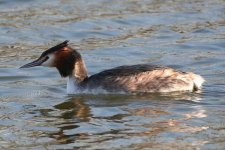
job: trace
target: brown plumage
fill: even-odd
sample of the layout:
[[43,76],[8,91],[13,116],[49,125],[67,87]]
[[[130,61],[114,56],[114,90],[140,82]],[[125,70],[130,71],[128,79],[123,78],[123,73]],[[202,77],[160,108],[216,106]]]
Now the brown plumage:
[[54,47],[53,47],[42,53],[42,55],[36,60],[21,67],[21,68],[25,68],[37,66],[42,65],[42,66],[55,67],[57,68],[62,77],[69,77],[67,84],[67,93],[75,93],[78,91],[98,89],[102,89],[115,92],[119,91],[130,92],[165,92],[188,91],[192,91],[200,89],[204,79],[200,76],[190,72],[184,72],[172,69],[172,68],[154,65],[143,64],[128,66],[122,66],[103,71],[89,77],[87,75],[87,70],[84,62],[79,52],[78,52],[67,45],[68,40]]
[[73,50],[72,52],[70,47],[62,47],[60,51],[56,51],[55,54],[56,58],[55,62],[55,66],[58,70],[60,74],[62,77],[66,77],[72,74],[73,71],[75,66],[74,64],[75,60],[77,63],[80,59],[81,61],[81,56],[78,52],[74,51]]

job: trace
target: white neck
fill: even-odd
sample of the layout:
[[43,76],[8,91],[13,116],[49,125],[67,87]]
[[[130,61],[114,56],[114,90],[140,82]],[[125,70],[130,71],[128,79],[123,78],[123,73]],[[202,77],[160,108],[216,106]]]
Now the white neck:
[[70,75],[67,80],[67,94],[74,94],[79,92],[79,90],[78,83],[79,83],[73,75]]
[[86,77],[87,79],[87,71],[84,61],[81,59],[79,60],[74,64],[75,66],[72,74],[68,77],[67,84],[67,93],[70,94],[75,94],[81,92],[78,84],[82,82]]

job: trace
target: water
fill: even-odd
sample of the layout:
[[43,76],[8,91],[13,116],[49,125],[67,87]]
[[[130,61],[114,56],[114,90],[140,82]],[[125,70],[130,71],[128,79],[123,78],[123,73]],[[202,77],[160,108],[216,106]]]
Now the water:
[[[102,0],[89,1],[85,0],[51,0],[47,2],[35,0],[31,1],[25,0],[0,0],[0,7],[0,134],[0,149],[126,149],[225,149],[225,50],[225,5],[224,0],[192,0],[188,1],[172,0],[131,0],[116,0],[112,1]],[[22,65],[38,57],[42,51],[66,39],[70,40],[71,45],[80,51],[84,58],[90,74],[96,73],[102,70],[120,65],[144,63],[160,64],[200,74],[207,80],[201,93],[172,94],[156,95],[158,94],[136,95],[112,94],[88,94],[66,95],[66,80],[61,78],[55,69],[39,67],[21,70],[17,69]]]

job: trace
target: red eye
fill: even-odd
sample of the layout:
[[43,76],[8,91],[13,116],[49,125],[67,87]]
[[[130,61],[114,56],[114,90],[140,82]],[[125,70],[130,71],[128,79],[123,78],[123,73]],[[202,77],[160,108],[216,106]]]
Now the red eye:
[[49,58],[49,56],[45,56],[47,57],[44,57],[44,62],[48,60]]

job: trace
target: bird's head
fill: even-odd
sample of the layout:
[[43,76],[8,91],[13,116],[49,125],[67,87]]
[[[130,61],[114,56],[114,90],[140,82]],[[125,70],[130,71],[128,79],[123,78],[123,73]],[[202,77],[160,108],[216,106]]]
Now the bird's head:
[[76,62],[81,60],[81,55],[75,50],[68,46],[68,41],[67,40],[62,43],[55,46],[43,52],[40,57],[32,62],[29,63],[24,65],[21,67],[19,68],[28,68],[38,66],[52,67],[56,67],[61,75],[62,77],[66,77],[72,74],[73,70],[74,70],[75,64]]

